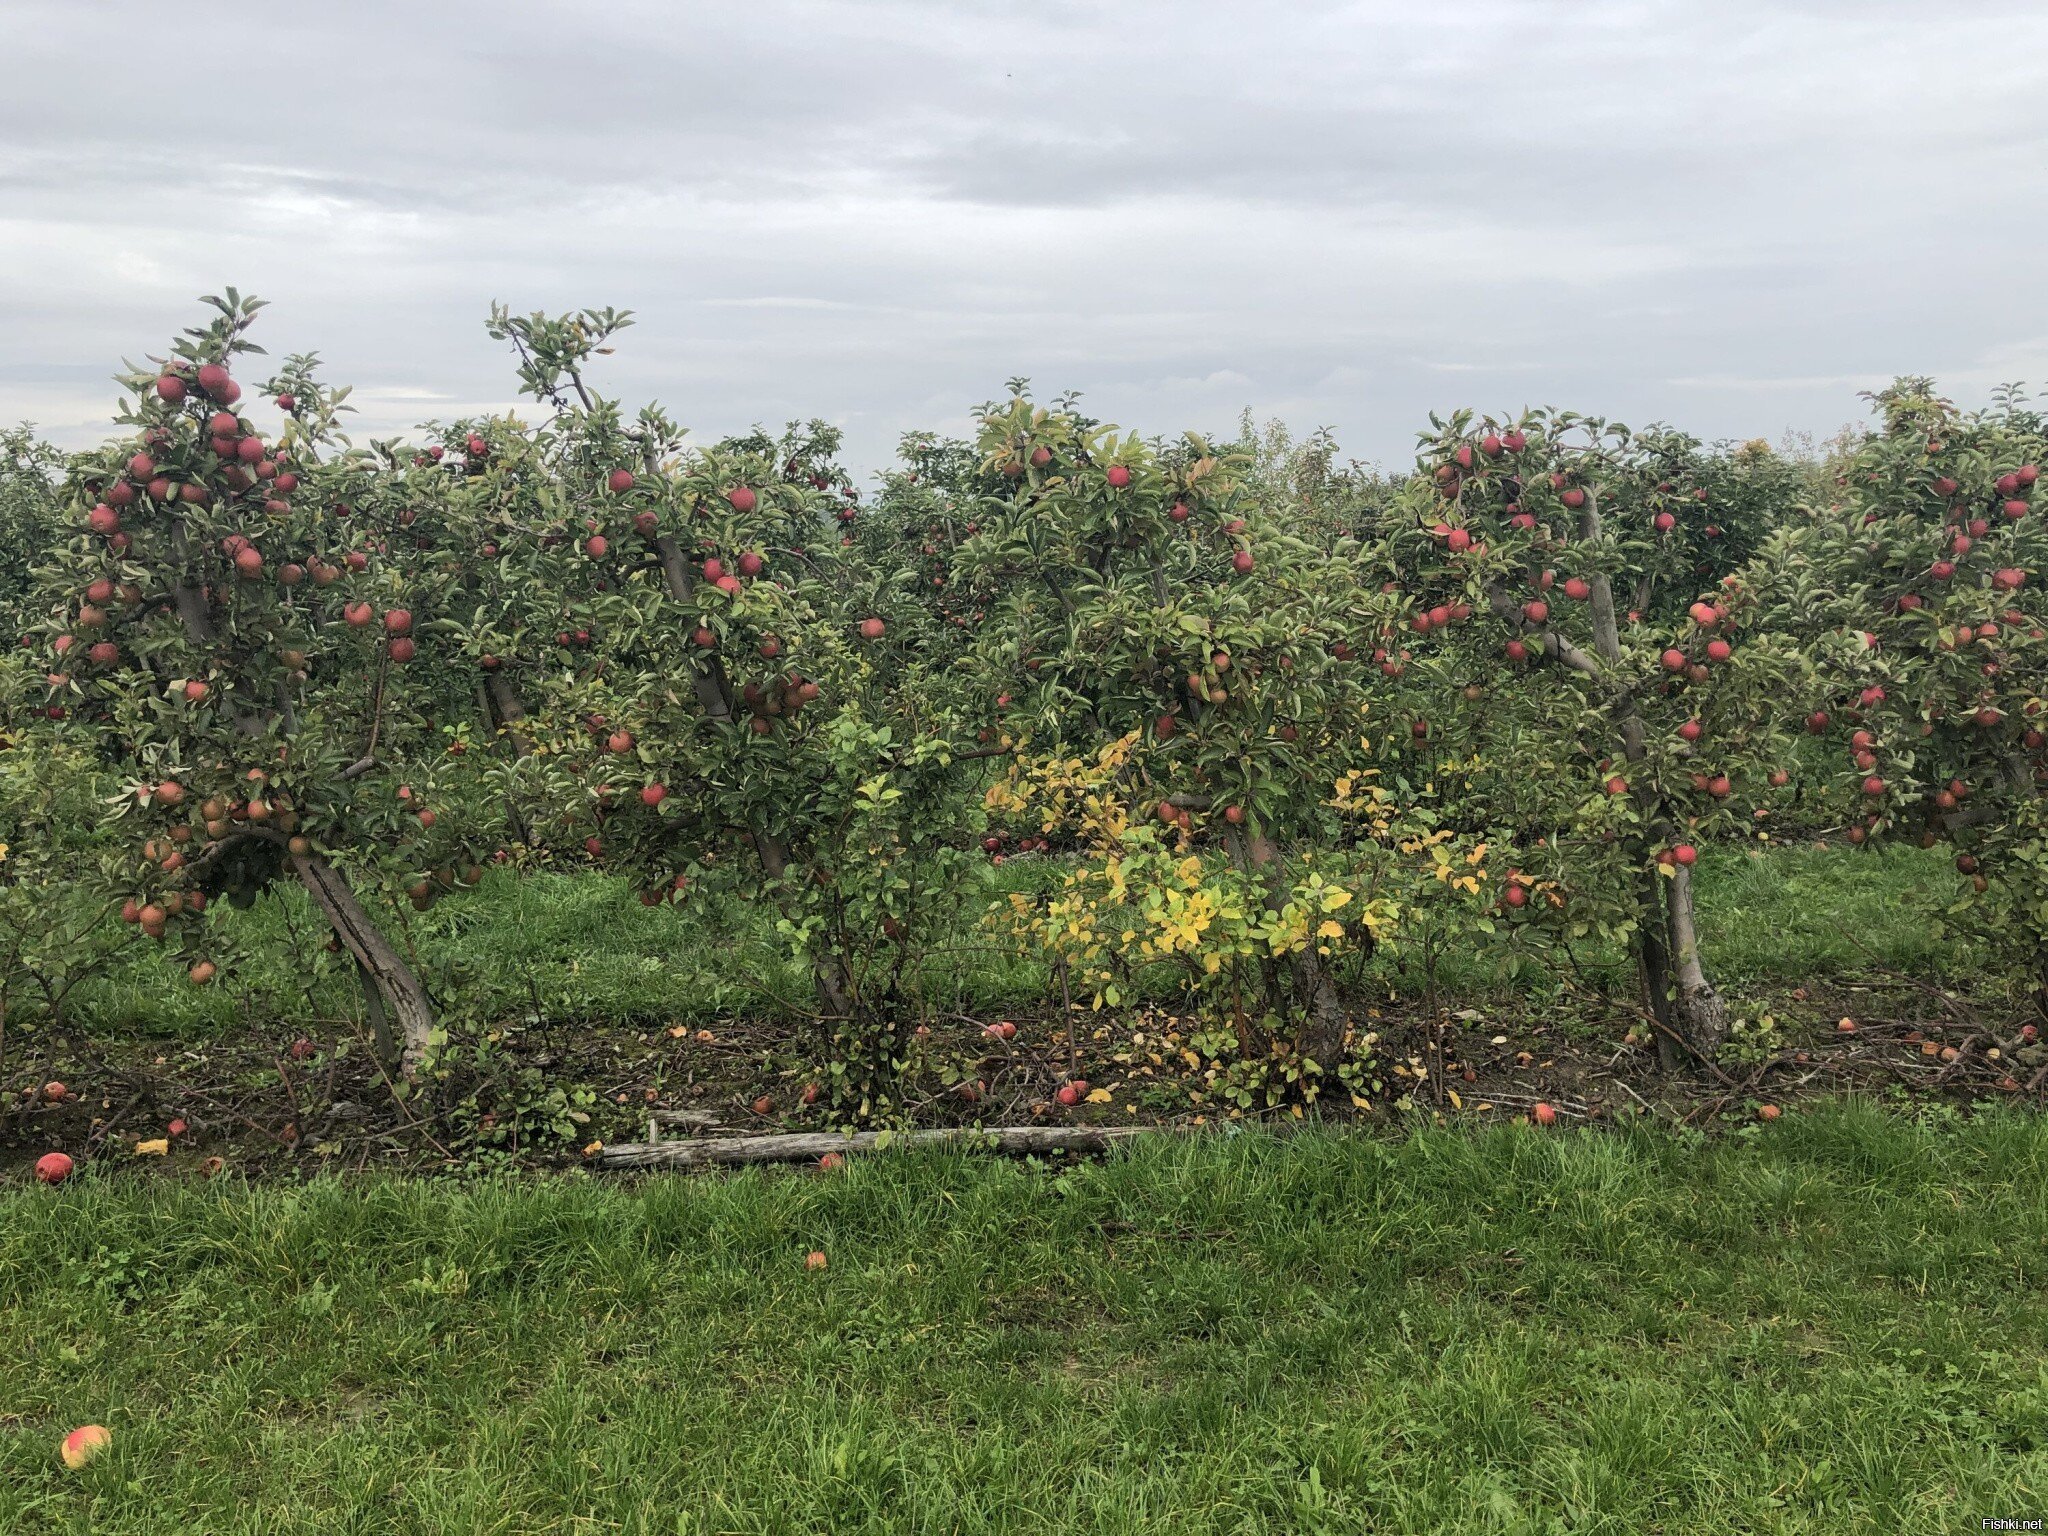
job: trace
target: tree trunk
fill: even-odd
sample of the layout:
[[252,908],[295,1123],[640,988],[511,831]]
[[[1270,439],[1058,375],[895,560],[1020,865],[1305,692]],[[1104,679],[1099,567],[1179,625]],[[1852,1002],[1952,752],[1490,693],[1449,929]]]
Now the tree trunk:
[[384,1005],[382,994],[371,971],[357,958],[355,965],[364,1000],[366,1018],[371,1031],[374,1052],[378,1061],[389,1065],[395,1060],[396,1052],[389,1014]]
[[[1639,921],[1646,979],[1651,983],[1652,1007],[1658,1021],[1659,1062],[1668,1070],[1687,1064],[1686,1057],[1703,1065],[1714,1061],[1726,1029],[1726,1008],[1706,977],[1698,955],[1690,871],[1680,865],[1667,891],[1647,890]],[[1617,675],[1623,658],[1611,585],[1605,572],[1596,572],[1590,580],[1595,646],[1613,692],[1615,715],[1626,759],[1633,769],[1646,758],[1644,727],[1633,696]],[[1669,842],[1677,831],[1663,802],[1638,785],[1633,796],[1646,815],[1652,837]],[[1597,494],[1589,495],[1581,520],[1581,540],[1598,540],[1601,530]]]
[[1333,1074],[1342,1057],[1347,1019],[1327,968],[1312,946],[1290,957],[1290,972],[1296,994],[1303,1002],[1307,1015],[1306,1025],[1297,1033],[1296,1042],[1300,1052]]
[[1726,1007],[1704,973],[1699,959],[1695,926],[1695,911],[1689,870],[1680,865],[1670,883],[1666,901],[1670,953],[1673,972],[1672,1024],[1699,1063],[1713,1062],[1728,1029]]
[[852,1019],[855,1010],[854,991],[844,956],[823,941],[827,946],[814,954],[812,967],[816,1002],[824,1019]]
[[433,1006],[421,982],[399,952],[369,918],[342,872],[316,854],[290,856],[291,868],[357,965],[364,985],[367,1009],[386,1066],[407,1081],[415,1081],[430,1051],[435,1025]]
[[510,681],[497,672],[486,672],[484,676],[484,689],[489,718],[510,742],[517,757],[525,758],[532,752],[531,742],[518,726],[528,713]]
[[[1287,998],[1304,1016],[1294,1038],[1297,1050],[1332,1074],[1342,1057],[1347,1020],[1329,971],[1314,949],[1312,936],[1308,946],[1286,958]],[[1275,844],[1261,833],[1248,835],[1238,827],[1226,827],[1225,846],[1234,865],[1242,871],[1262,871],[1267,888],[1266,903],[1269,911],[1282,911],[1288,902],[1284,867]]]
[[1668,946],[1667,916],[1659,874],[1647,870],[1638,876],[1638,920],[1633,940],[1647,1012],[1651,1018],[1659,1067],[1666,1071],[1676,1071],[1686,1066],[1686,1055],[1672,1015],[1670,954]]

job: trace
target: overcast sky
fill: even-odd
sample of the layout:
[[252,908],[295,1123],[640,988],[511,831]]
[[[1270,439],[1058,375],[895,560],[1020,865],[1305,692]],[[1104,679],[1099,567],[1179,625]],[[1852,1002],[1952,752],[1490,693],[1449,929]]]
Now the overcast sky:
[[31,420],[68,446],[99,440],[117,392],[108,375],[199,318],[194,296],[231,283],[274,302],[257,336],[274,353],[317,349],[378,432],[513,402],[510,367],[481,324],[494,298],[524,310],[616,305],[639,316],[597,382],[631,404],[658,397],[701,438],[817,414],[844,426],[852,464],[877,468],[910,426],[965,430],[971,408],[1023,373],[1043,396],[1078,388],[1092,413],[1148,432],[1229,429],[1244,406],[1305,431],[1327,423],[1353,455],[1404,464],[1429,410],[1552,403],[1719,436],[1830,430],[1864,413],[1855,393],[1901,372],[1928,372],[1969,401],[2005,380],[2048,382],[2048,3],[1958,0],[1409,1],[1343,4],[1284,1],[740,0],[230,5],[0,0],[0,421]]

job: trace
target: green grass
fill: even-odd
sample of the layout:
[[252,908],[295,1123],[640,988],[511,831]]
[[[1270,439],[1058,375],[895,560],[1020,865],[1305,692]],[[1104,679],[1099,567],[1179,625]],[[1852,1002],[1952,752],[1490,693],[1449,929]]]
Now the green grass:
[[[621,879],[598,874],[517,876],[493,870],[477,889],[442,903],[426,916],[383,908],[377,914],[417,954],[437,992],[460,999],[476,1016],[619,1025],[656,1021],[704,1024],[729,1016],[773,1017],[787,999],[807,1004],[807,977],[761,912],[734,902],[646,908]],[[204,992],[183,984],[182,971],[145,943],[134,943],[106,975],[80,984],[70,1004],[77,1021],[96,1032],[190,1035],[221,1032],[241,1018],[341,1017],[360,1007],[352,977],[320,948],[327,934],[301,892],[282,887],[244,912],[218,907],[210,917],[233,982]],[[924,983],[934,1006],[966,1012],[1002,1010],[1046,995],[1044,964],[1004,952],[977,924],[982,910],[1044,871],[1015,865],[986,872],[927,967]]]
[[[596,874],[514,877],[494,871],[476,892],[442,903],[430,915],[395,914],[443,997],[459,997],[477,1017],[619,1026],[776,1016],[782,999],[802,999],[806,979],[764,919],[737,904],[644,909],[622,881]],[[1803,845],[1756,854],[1716,848],[1706,854],[1699,881],[1707,962],[1723,985],[1772,985],[1868,974],[1873,962],[1934,980],[1966,977],[1983,962],[1973,946],[1935,939],[1930,915],[1955,878],[1941,855],[1910,848],[1817,850]],[[137,944],[107,976],[80,985],[72,1004],[77,1022],[97,1033],[195,1036],[227,1030],[238,1022],[344,1017],[359,1007],[352,977],[318,952],[325,935],[299,892],[288,890],[246,912],[221,911],[216,921],[233,984],[196,991],[148,945]],[[1021,860],[983,873],[924,969],[925,993],[934,1008],[984,1016],[1043,1007],[1053,992],[1044,962],[1010,952],[979,921],[991,904],[1049,879],[1057,866]],[[1451,995],[1471,997],[1542,987],[1554,979],[1526,960],[1516,967],[1484,945],[1444,956],[1439,982]],[[1621,994],[1633,993],[1633,976],[1621,951],[1593,944],[1577,951],[1578,972]],[[1422,982],[1410,956],[1378,961],[1368,979],[1398,992],[1419,993]],[[1149,979],[1162,1000],[1171,982],[1162,970]]]
[[1985,962],[1977,944],[1936,937],[1933,915],[1954,898],[1958,885],[1947,851],[1890,844],[1873,848],[1792,846],[1765,853],[1712,849],[1699,885],[1706,952],[1719,980],[1738,983],[1757,980],[1796,981],[1867,973],[1874,963],[1908,974],[1939,979],[1962,979]]
[[[688,1180],[229,1186],[104,1179],[0,1194],[0,1350],[9,1362],[0,1414],[0,1531],[69,1533],[933,1533],[1790,1532],[1973,1530],[1978,1516],[2039,1514],[2048,1495],[2048,1312],[2038,1305],[2048,1241],[2048,1122],[2016,1115],[1908,1120],[1851,1104],[1701,1147],[1653,1133],[1426,1132],[1398,1142],[1328,1134],[1163,1139],[1107,1163],[1058,1172],[954,1156],[872,1158],[832,1177],[790,1172]],[[113,1428],[114,1452],[79,1475],[59,1468],[57,1438],[88,1420]],[[803,1271],[809,1248],[831,1255],[824,1274]]]

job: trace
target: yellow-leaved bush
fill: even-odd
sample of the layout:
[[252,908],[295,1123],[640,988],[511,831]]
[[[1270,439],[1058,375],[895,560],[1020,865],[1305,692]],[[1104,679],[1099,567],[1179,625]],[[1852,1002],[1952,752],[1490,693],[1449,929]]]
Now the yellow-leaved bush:
[[1401,945],[1419,921],[1446,908],[1476,913],[1497,899],[1500,881],[1488,867],[1489,844],[1439,828],[1372,781],[1371,768],[1349,769],[1335,780],[1327,804],[1350,835],[1332,847],[1296,853],[1276,889],[1266,870],[1231,857],[1217,817],[1185,825],[1138,814],[1146,799],[1137,761],[1142,739],[1133,732],[1093,755],[1013,760],[985,795],[990,818],[1064,839],[1076,852],[1041,891],[1012,893],[990,919],[1020,950],[1043,959],[1065,979],[1072,998],[1100,1010],[1166,992],[1178,1008],[1233,1018],[1256,1006],[1258,970],[1310,949],[1327,964],[1359,963]]

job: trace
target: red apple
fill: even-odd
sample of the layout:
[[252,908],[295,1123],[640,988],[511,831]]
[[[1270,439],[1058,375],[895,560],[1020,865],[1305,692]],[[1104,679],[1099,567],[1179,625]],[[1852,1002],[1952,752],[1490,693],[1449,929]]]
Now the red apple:
[[111,1434],[103,1425],[89,1424],[72,1429],[63,1439],[60,1446],[60,1457],[67,1469],[74,1471],[81,1470],[111,1445]]

